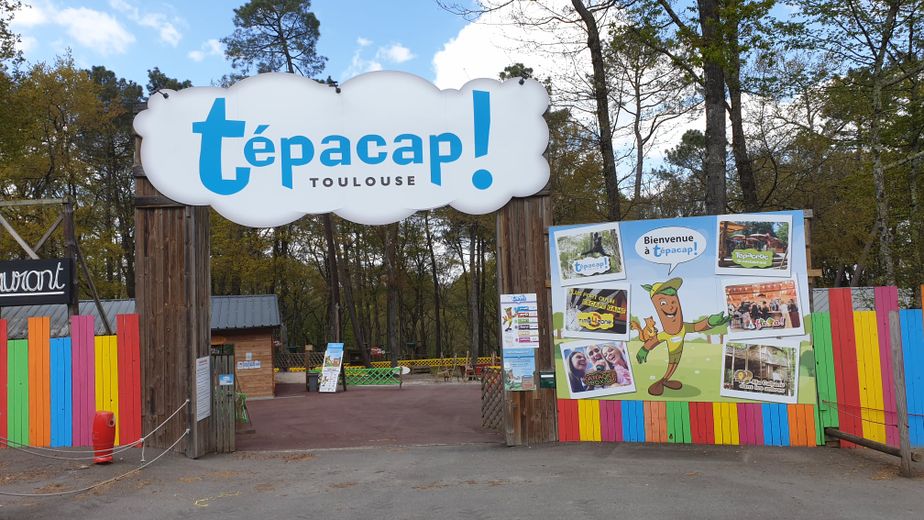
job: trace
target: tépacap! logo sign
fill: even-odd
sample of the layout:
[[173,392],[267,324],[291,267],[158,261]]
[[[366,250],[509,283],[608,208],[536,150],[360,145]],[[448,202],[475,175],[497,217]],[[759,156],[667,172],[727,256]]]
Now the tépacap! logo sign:
[[145,172],[152,184],[168,198],[190,205],[209,205],[234,222],[255,227],[282,225],[307,214],[332,212],[360,224],[384,224],[399,220],[417,211],[449,205],[465,213],[482,214],[497,210],[513,198],[534,194],[546,185],[550,171],[543,155],[548,143],[548,129],[542,116],[549,104],[544,86],[534,81],[474,79],[459,90],[440,90],[422,78],[399,72],[372,72],[349,80],[338,90],[306,78],[287,74],[264,74],[243,80],[230,88],[198,87],[155,94],[134,121],[135,130],[143,137],[141,155]]

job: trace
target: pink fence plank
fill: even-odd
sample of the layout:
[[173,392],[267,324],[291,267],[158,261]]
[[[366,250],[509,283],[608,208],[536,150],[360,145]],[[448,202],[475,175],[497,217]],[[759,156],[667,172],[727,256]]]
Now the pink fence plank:
[[95,364],[94,341],[94,318],[90,316],[72,316],[71,321],[72,353],[72,368],[73,372],[72,385],[73,424],[72,445],[77,446],[91,446],[92,419],[95,413]]
[[896,407],[891,357],[891,343],[889,323],[889,311],[898,311],[897,286],[875,287],[875,302],[879,345],[880,365],[882,373],[882,379],[883,401],[885,410],[886,434],[887,444],[897,447],[899,445]]

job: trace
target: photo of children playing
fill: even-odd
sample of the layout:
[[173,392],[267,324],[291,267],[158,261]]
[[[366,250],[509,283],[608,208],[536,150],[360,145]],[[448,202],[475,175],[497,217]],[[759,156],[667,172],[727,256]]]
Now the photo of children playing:
[[798,346],[776,346],[740,343],[727,343],[724,347],[723,378],[720,394],[729,397],[785,403],[795,403],[797,399],[798,369],[796,362]]
[[790,278],[785,280],[743,284],[727,284],[724,289],[728,314],[732,317],[729,326],[729,336],[734,339],[747,337],[801,335],[804,330],[800,313],[800,305],[796,282]]
[[603,342],[581,341],[561,344],[560,347],[565,366],[570,392],[572,398],[591,397],[631,392],[635,392],[635,387],[625,342]]
[[718,261],[717,267],[720,274],[749,274],[748,271],[756,271],[760,273],[779,272],[789,274],[789,243],[790,225],[787,220],[782,218],[776,221],[766,220],[757,221],[743,220],[719,220]]

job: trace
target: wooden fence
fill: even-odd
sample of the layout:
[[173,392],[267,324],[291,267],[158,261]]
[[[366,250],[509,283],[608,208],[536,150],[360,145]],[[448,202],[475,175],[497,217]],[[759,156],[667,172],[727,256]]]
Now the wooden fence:
[[481,407],[482,427],[488,429],[503,432],[504,424],[504,389],[501,369],[497,367],[487,367],[482,371],[481,378]]
[[[139,335],[138,315],[118,315],[116,336],[94,336],[93,316],[76,316],[71,318],[71,336],[66,338],[50,338],[50,319],[45,317],[29,318],[27,339],[8,340],[6,320],[0,320],[0,436],[11,444],[50,447],[90,446],[93,416],[97,410],[112,411],[116,418],[116,443],[136,441],[142,437],[141,418]],[[6,441],[0,441],[0,448],[5,447]]]

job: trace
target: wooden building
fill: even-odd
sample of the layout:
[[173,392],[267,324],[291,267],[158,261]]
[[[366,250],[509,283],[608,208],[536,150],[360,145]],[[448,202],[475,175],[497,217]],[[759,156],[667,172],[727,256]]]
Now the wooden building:
[[[234,345],[235,354],[236,378],[239,390],[247,394],[248,399],[274,397],[273,344],[278,339],[281,324],[276,295],[211,296],[211,345]],[[70,335],[67,307],[63,305],[35,305],[33,306],[7,307],[0,309],[0,317],[8,321],[9,339],[22,339],[27,337],[28,318],[50,316],[50,337],[66,337]],[[131,314],[135,312],[135,300],[125,299],[121,300],[102,300],[101,306],[110,325],[111,335],[116,333],[116,315],[121,314]],[[93,315],[95,335],[100,336],[108,334],[94,301],[81,301],[79,305],[81,315]]]

